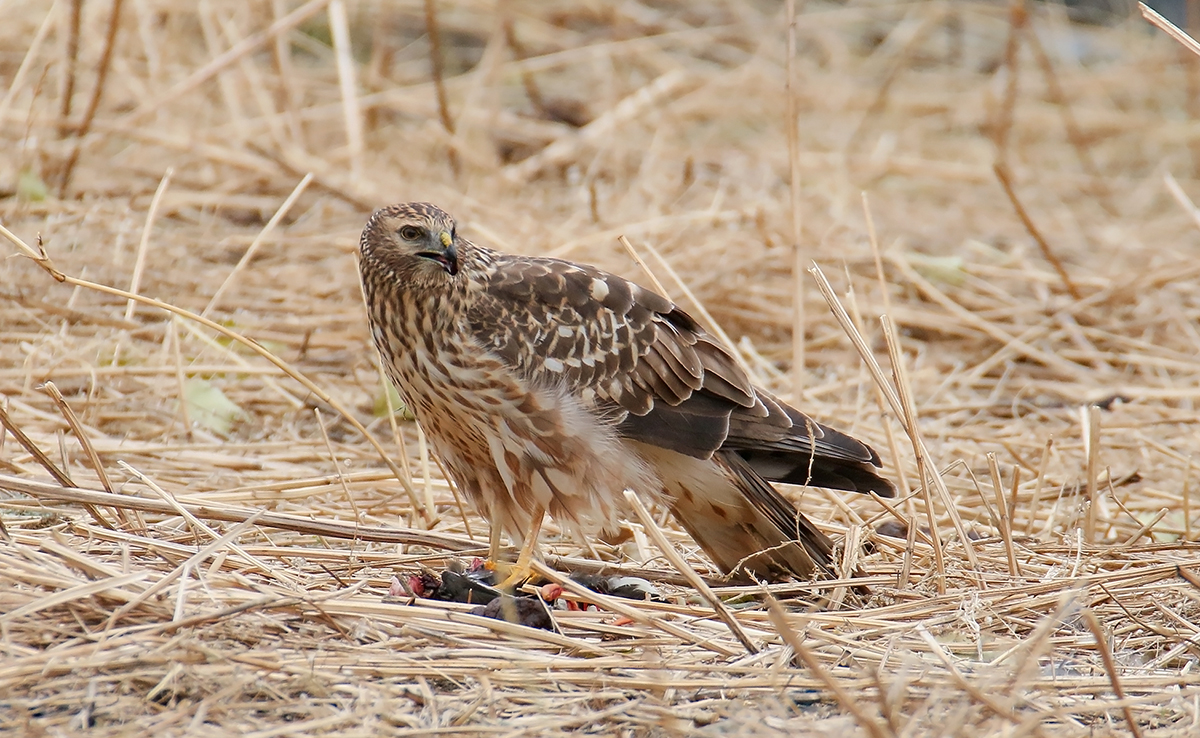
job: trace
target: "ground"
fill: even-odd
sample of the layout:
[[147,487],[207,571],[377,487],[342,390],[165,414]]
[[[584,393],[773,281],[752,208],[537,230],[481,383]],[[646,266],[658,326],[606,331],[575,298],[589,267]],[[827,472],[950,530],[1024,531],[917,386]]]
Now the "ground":
[[[114,4],[40,1],[6,7],[0,47],[0,223],[11,233],[0,268],[0,392],[7,421],[0,457],[0,728],[30,735],[524,735],[1116,735],[1193,736],[1200,721],[1200,523],[1191,458],[1199,455],[1200,249],[1200,60],[1139,17],[1083,26],[1051,4],[851,1],[799,3],[791,65],[786,4],[774,2],[356,1],[182,3],[158,0]],[[558,633],[469,616],[470,606],[396,597],[391,581],[486,549],[488,525],[457,500],[413,425],[385,389],[367,330],[354,256],[359,232],[374,207],[420,198],[454,213],[465,236],[501,249],[589,261],[655,286],[733,343],[764,386],[875,446],[902,494],[890,510],[874,499],[797,488],[786,490],[867,572],[868,596],[836,583],[772,585],[776,606],[759,589],[724,586],[683,532],[664,519],[666,537],[714,587],[748,638],[752,653],[633,523],[625,545],[585,544],[547,524],[546,561],[561,573],[615,566],[657,579],[667,602],[613,601],[556,616]]]

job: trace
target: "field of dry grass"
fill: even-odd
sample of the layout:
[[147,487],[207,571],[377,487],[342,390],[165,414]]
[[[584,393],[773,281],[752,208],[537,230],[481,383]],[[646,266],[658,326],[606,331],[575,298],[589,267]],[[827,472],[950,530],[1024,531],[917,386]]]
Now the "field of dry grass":
[[[1196,404],[1200,397],[1200,60],[1137,17],[1110,27],[1074,25],[1052,6],[1014,15],[1007,2],[800,2],[790,85],[786,4],[737,0],[325,0],[0,3],[0,225],[0,409],[0,732],[31,735],[823,735],[1190,736],[1200,733],[1200,508]],[[593,553],[549,522],[542,540],[556,572],[617,568],[658,579],[666,603],[594,598],[599,609],[557,613],[555,633],[472,616],[465,605],[388,597],[392,578],[486,549],[487,524],[460,505],[412,423],[390,413],[361,301],[354,250],[372,208],[421,198],[455,213],[464,236],[502,249],[588,261],[651,284],[728,336],[762,383],[817,417],[873,443],[902,493],[891,509],[857,495],[786,489],[868,574],[871,596],[858,599],[843,581],[772,585],[776,606],[757,588],[724,587],[681,529],[662,521],[669,542],[711,581],[747,638],[743,644],[633,522],[631,543]],[[815,263],[830,286],[827,300],[808,268]],[[850,337],[883,367],[873,372]]]

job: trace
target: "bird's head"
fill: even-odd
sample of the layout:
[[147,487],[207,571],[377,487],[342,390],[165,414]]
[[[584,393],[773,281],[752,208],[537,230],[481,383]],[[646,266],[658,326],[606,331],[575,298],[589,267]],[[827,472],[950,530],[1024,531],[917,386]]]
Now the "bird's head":
[[364,262],[383,266],[408,279],[429,279],[444,275],[457,276],[460,269],[460,254],[455,221],[451,216],[435,206],[427,203],[405,203],[384,208],[375,212],[363,231],[360,247]]

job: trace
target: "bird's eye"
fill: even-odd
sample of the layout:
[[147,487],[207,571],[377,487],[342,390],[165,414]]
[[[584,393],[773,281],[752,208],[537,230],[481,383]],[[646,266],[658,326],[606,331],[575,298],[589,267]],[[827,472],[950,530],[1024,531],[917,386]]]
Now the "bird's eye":
[[420,228],[413,226],[404,226],[399,230],[399,234],[404,240],[414,241],[420,239],[423,234]]

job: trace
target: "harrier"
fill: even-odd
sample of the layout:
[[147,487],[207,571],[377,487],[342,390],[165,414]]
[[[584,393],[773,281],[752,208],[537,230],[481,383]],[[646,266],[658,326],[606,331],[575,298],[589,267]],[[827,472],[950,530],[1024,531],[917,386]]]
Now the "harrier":
[[770,484],[776,482],[894,495],[894,487],[877,473],[879,458],[868,445],[813,420],[754,385],[729,352],[686,313],[664,297],[595,267],[561,260],[505,254],[474,244],[457,234],[455,219],[429,203],[408,203],[380,209],[368,221],[360,242],[360,269],[373,337],[387,372],[455,482],[491,524],[491,557],[498,561],[501,529],[523,544],[510,583],[527,574],[545,513],[583,536],[616,531],[626,488],[667,506],[677,520],[722,570],[738,579],[777,579],[832,570],[832,542]]

